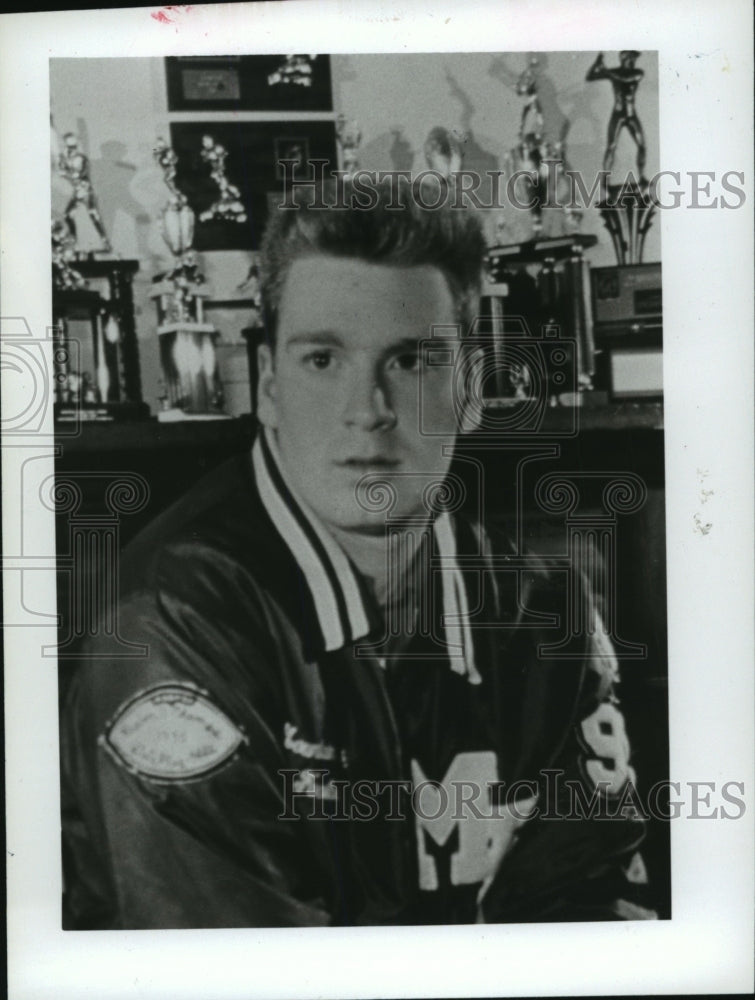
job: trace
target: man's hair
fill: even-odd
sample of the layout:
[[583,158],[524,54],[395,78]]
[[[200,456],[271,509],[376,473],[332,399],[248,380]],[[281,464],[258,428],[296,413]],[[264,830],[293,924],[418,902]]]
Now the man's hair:
[[[395,176],[370,184],[368,196],[345,178],[337,194],[329,182],[317,198],[311,188],[295,190],[296,204],[289,208],[280,207],[271,216],[262,243],[261,277],[267,339],[274,344],[281,298],[288,271],[296,259],[320,254],[400,267],[428,265],[437,267],[446,277],[464,336],[476,316],[485,244],[480,219],[470,208],[453,207],[454,189],[451,181],[441,205],[435,209],[424,206],[439,200],[438,176],[425,178],[437,181],[433,192],[415,186],[405,177]],[[370,207],[360,207],[366,199]]]

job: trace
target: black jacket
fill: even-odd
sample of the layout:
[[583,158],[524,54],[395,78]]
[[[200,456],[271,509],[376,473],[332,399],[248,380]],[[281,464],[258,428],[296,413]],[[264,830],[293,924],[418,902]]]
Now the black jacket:
[[563,636],[566,611],[563,577],[458,518],[440,514],[421,545],[411,597],[386,626],[358,574],[319,523],[291,495],[265,437],[254,448],[211,475],[132,543],[122,559],[117,629],[122,637],[147,647],[142,657],[111,657],[100,641],[85,647],[63,709],[61,729],[65,927],[74,928],[161,928],[607,919],[655,916],[641,906],[644,875],[637,849],[644,829],[625,801],[635,779],[615,694],[616,661],[601,629],[584,639],[584,656],[563,658],[548,650]]

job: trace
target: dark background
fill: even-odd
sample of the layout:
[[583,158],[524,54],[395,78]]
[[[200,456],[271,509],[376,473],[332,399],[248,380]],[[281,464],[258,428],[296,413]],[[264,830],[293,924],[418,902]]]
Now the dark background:
[[[290,144],[305,145],[305,158],[326,160],[325,175],[337,164],[334,122],[275,122],[220,123],[172,123],[170,127],[171,144],[178,157],[176,176],[177,187],[187,198],[196,215],[194,247],[197,251],[257,249],[267,220],[269,195],[278,203],[283,202],[283,181],[277,162],[281,152]],[[201,157],[203,135],[209,135],[227,150],[225,165],[226,177],[238,189],[248,217],[242,224],[213,220],[204,223],[198,217],[219,198],[219,189],[210,176],[210,167]],[[296,171],[293,178],[305,180],[312,175]]]

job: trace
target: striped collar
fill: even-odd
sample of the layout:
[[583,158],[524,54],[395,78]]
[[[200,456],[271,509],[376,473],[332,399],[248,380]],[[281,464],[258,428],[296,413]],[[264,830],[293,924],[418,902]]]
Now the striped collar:
[[[252,456],[258,492],[268,515],[289,549],[306,581],[322,636],[322,647],[329,652],[334,652],[365,638],[374,629],[376,622],[369,615],[359,574],[343,550],[316,515],[295,491],[284,473],[274,436],[263,428],[253,443]],[[453,670],[467,676],[471,683],[480,683],[480,677],[474,664],[474,651],[469,623],[469,605],[466,590],[457,560],[456,539],[451,517],[444,511],[433,520],[433,530],[437,551],[436,568],[442,575],[443,610],[441,620],[445,630],[448,657]]]

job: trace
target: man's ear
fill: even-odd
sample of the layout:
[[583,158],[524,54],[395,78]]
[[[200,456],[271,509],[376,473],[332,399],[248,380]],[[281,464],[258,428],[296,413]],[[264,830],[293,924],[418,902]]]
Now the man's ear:
[[257,417],[264,426],[270,429],[277,429],[277,421],[276,384],[275,376],[273,350],[267,343],[258,345],[257,352],[258,373],[257,400]]

